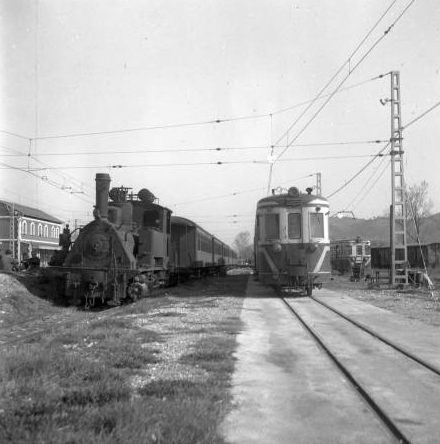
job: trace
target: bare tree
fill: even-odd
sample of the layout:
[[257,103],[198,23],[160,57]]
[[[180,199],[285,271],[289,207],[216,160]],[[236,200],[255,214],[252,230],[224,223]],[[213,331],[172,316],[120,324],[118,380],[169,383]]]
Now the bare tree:
[[409,186],[405,186],[405,193],[407,216],[407,233],[413,240],[417,241],[420,237],[420,228],[424,219],[430,215],[433,203],[428,194],[428,184],[425,180],[420,183]]
[[237,251],[239,257],[248,260],[252,260],[253,248],[251,242],[251,237],[249,231],[243,231],[236,235],[234,242],[234,245]]

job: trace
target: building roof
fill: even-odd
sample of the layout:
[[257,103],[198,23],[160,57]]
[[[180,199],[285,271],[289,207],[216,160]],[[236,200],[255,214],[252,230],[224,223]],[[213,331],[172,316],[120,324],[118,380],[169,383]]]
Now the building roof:
[[57,223],[62,223],[64,222],[55,217],[41,210],[23,205],[18,203],[15,203],[3,200],[0,200],[0,204],[2,204],[5,206],[14,206],[14,210],[18,212],[23,216],[25,216],[50,222]]

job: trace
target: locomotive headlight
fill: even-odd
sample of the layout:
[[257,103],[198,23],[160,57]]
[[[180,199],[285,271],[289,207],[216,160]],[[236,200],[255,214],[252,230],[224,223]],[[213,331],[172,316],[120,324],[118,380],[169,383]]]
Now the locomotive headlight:
[[281,252],[282,248],[281,244],[280,242],[276,242],[272,244],[272,250],[277,253]]
[[314,243],[316,244],[311,244],[308,246],[308,250],[311,252],[315,252],[318,248],[318,244]]

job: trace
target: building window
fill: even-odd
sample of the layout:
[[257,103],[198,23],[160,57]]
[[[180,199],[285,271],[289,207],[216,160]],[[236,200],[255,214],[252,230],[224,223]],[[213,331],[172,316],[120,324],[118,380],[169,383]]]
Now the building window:
[[44,237],[47,237],[45,238],[49,237],[49,229],[47,225],[44,225]]
[[28,222],[24,221],[22,223],[22,234],[26,234],[25,235],[27,234],[27,223]]
[[57,227],[56,226],[55,233],[56,238],[57,238],[59,237],[60,229],[61,228]]
[[43,236],[43,228],[42,224],[38,224],[37,233],[38,236],[41,237]]
[[54,226],[51,226],[51,237],[54,238],[55,238],[55,230]]
[[30,229],[30,235],[31,235],[35,236],[35,223],[33,222],[31,222]]

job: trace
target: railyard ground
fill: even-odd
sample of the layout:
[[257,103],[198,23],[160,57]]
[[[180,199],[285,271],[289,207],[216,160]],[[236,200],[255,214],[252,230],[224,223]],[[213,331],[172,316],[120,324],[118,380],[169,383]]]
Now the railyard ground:
[[[410,288],[403,290],[390,289],[384,285],[379,288],[372,288],[363,280],[356,282],[350,282],[349,277],[345,275],[340,276],[335,274],[332,281],[326,285],[326,288],[344,293],[348,296],[393,312],[403,316],[436,326],[440,326],[440,278],[434,275],[433,281],[435,285],[434,291],[429,291],[425,288]],[[319,290],[315,293],[319,296]]]
[[[26,320],[36,320],[13,328],[23,336],[21,341],[0,347],[0,442],[23,443],[90,443],[94,444],[127,443],[223,443],[216,427],[231,407],[230,388],[237,334],[242,330],[240,314],[248,276],[240,274],[194,281],[158,292],[154,297],[115,309],[85,312],[59,305],[47,298],[47,288],[38,284],[38,278],[31,276],[22,276],[19,281],[7,274],[0,274],[0,335]],[[326,287],[363,301],[433,325],[440,325],[440,301],[438,295],[419,290],[401,292],[385,289],[369,289],[365,282],[350,283],[347,276],[335,276]],[[40,329],[45,317],[52,316],[50,328]]]
[[[90,444],[113,443],[135,444],[160,443],[222,443],[216,428],[230,404],[229,386],[234,364],[235,338],[241,327],[240,313],[247,281],[247,275],[241,275],[195,281],[159,292],[157,296],[112,310],[83,312],[54,305],[49,301],[36,297],[12,277],[2,274],[0,278],[0,326],[2,330],[26,319],[38,317],[21,332],[26,340],[2,347],[0,361],[0,443],[86,443]],[[38,333],[41,317],[52,314],[67,322],[55,324],[51,330]]]

